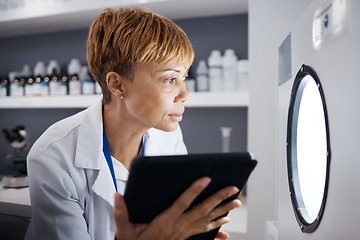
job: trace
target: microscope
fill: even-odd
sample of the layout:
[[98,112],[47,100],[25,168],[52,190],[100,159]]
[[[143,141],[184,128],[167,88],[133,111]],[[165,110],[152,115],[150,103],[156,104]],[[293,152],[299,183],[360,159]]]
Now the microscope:
[[26,131],[24,126],[18,126],[15,128],[10,130],[6,129],[3,130],[3,134],[5,138],[10,144],[12,148],[11,153],[5,156],[5,160],[10,163],[10,167],[12,174],[3,177],[2,181],[4,187],[11,188],[20,188],[28,186],[27,169],[26,164],[26,158],[30,149],[31,145],[30,140],[29,133]]

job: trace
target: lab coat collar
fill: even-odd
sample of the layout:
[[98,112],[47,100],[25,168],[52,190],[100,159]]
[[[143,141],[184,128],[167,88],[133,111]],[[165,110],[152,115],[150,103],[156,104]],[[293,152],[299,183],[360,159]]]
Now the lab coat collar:
[[144,156],[148,156],[157,155],[160,151],[159,152],[160,146],[160,144],[157,145],[152,143],[156,142],[156,136],[152,136],[148,133],[152,130],[156,130],[155,129],[151,129],[146,132],[145,133],[143,137],[143,144],[144,150],[143,154]]
[[[173,132],[164,132],[160,130],[153,128],[151,128],[145,133],[144,138],[144,155],[147,156],[156,156],[160,154],[161,155],[172,155],[175,153],[172,149],[170,150],[167,148],[169,139],[172,139],[170,138],[165,138],[164,136],[173,134]],[[179,129],[178,129],[174,131],[179,131]]]

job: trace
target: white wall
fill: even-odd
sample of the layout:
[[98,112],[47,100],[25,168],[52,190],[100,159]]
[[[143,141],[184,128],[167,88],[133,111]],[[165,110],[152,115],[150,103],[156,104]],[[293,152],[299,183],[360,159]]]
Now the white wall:
[[291,27],[303,12],[311,1],[309,0],[270,0],[266,1],[260,0],[249,0],[249,49],[250,71],[250,106],[248,112],[248,150],[254,154],[259,163],[248,184],[248,233],[244,239],[253,240],[260,240],[265,239],[265,222],[268,220],[277,220],[277,201],[278,155],[277,151],[278,147],[278,133],[277,124],[278,108],[277,59],[278,53],[277,49]]

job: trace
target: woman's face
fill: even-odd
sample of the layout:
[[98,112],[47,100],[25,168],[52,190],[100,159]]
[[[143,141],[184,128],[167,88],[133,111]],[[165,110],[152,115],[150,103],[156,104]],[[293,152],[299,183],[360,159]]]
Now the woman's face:
[[173,131],[177,129],[178,123],[182,120],[182,116],[184,111],[184,102],[189,99],[189,95],[186,89],[185,80],[188,74],[188,69],[176,62],[168,64],[158,64],[154,63],[138,65],[135,70],[134,79],[132,83],[129,82],[125,84],[125,104],[130,120],[147,128],[154,128],[165,131]]

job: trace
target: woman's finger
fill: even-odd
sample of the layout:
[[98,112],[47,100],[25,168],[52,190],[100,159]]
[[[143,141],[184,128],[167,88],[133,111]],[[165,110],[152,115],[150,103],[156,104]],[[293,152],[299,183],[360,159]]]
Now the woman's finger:
[[[213,211],[221,202],[239,192],[238,188],[234,186],[230,186],[222,189],[217,192],[211,196],[195,206],[189,211],[186,213],[188,214],[190,219],[201,219],[205,217],[209,217],[209,214],[213,215]],[[214,214],[213,219],[227,212],[223,212],[223,213],[216,216]]]
[[241,206],[241,204],[240,200],[236,199],[233,200],[222,205],[217,207],[209,214],[210,215],[206,218],[210,221],[211,221],[221,216],[222,216],[232,210]]
[[229,238],[229,237],[228,233],[223,231],[219,230],[217,234],[216,239],[223,240],[225,240]]
[[179,226],[185,229],[192,233],[192,235],[200,233],[209,231],[220,227],[224,224],[230,221],[230,219],[222,216],[231,210],[241,206],[241,202],[236,199],[229,202],[225,203],[220,206],[219,205],[222,201],[235,194],[239,191],[236,187],[231,186],[222,189],[207,199],[195,206],[189,211],[185,212],[179,220]]
[[116,224],[116,237],[119,239],[126,237],[125,235],[131,232],[129,228],[131,228],[128,218],[128,213],[125,201],[123,197],[123,196],[118,193],[115,193],[114,198],[114,207],[113,214]]
[[[194,230],[193,234],[199,234],[197,233],[207,232],[216,228],[220,228],[223,225],[229,222],[231,220],[227,217],[223,215],[229,212],[229,211],[233,209],[241,206],[241,202],[237,199],[236,199],[222,205],[216,208],[208,215],[203,217],[199,219],[194,222],[188,224],[189,228],[193,228]],[[220,237],[224,235],[221,232],[218,238],[221,239],[228,239],[225,237]]]
[[165,236],[171,232],[175,232],[180,235],[186,232],[185,226],[186,226],[193,221],[196,221],[196,219],[184,219],[184,213],[189,207],[196,197],[208,186],[211,181],[210,177],[202,177],[191,184],[191,186],[181,194],[175,202],[167,209],[153,220],[150,225],[157,226],[157,232],[161,235]]
[[[188,232],[191,232],[191,235],[194,235],[202,233],[208,232],[217,228],[219,228],[223,225],[231,221],[230,220],[228,217],[221,217],[217,219],[216,220],[212,221],[205,222],[201,220],[197,220],[196,222],[192,223],[192,227],[191,225],[192,230]],[[220,236],[222,236],[221,233]]]

